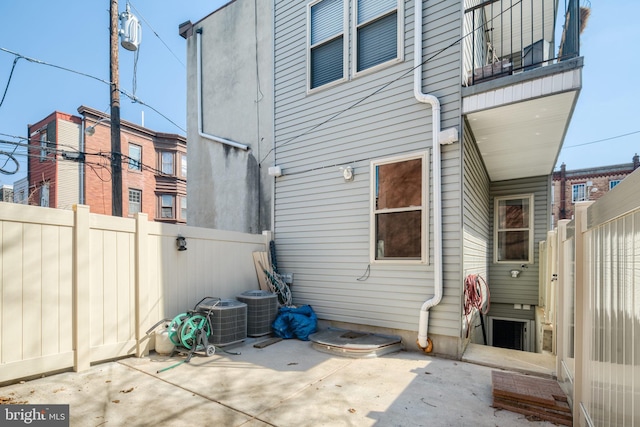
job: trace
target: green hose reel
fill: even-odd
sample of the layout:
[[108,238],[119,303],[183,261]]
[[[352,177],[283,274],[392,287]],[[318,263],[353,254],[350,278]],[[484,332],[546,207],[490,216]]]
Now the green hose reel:
[[[181,313],[174,318],[170,323],[168,327],[168,336],[171,342],[176,346],[180,346],[190,350],[194,348],[198,351],[203,349],[201,344],[198,346],[198,332],[203,331],[209,338],[211,335],[211,329],[207,317],[200,314],[190,313]],[[206,353],[209,353],[208,348]]]

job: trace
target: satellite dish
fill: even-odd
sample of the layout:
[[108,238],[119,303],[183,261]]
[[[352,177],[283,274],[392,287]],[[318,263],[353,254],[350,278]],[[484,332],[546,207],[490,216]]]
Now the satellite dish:
[[120,30],[121,42],[122,47],[130,51],[136,51],[141,41],[142,33],[141,26],[137,17],[130,13],[130,7],[127,3],[126,11],[120,14],[121,28]]

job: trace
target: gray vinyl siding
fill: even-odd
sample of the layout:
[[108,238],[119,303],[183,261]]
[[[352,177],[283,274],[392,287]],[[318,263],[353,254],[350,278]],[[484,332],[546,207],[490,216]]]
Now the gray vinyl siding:
[[[71,209],[73,205],[79,203],[80,167],[81,163],[73,161],[61,160],[57,163],[58,182],[56,187],[57,193],[57,207],[63,209]],[[57,141],[59,150],[73,151],[79,149],[79,144],[81,128],[80,124],[73,123],[65,120],[57,120]]]
[[[493,243],[490,247],[490,266],[489,273],[490,279],[491,299],[492,303],[537,305],[538,301],[539,242],[546,239],[546,234],[549,228],[550,208],[550,175],[516,180],[495,182],[491,183],[491,233],[493,233],[494,198],[502,196],[534,194],[534,260],[533,264],[527,264],[527,268],[521,269],[519,264],[507,263],[493,263]],[[524,271],[517,278],[511,278],[509,271],[515,267]],[[491,311],[488,315],[493,315]]]
[[497,318],[515,319],[522,320],[535,320],[535,306],[532,305],[529,310],[521,309],[515,309],[513,304],[502,304],[494,302],[491,306],[489,316]]
[[491,239],[490,224],[490,181],[471,131],[470,127],[465,123],[463,139],[464,147],[464,210],[463,239],[464,263],[463,267],[464,275],[479,274],[487,281],[488,263],[490,258],[489,247]]
[[[413,1],[405,1],[405,28],[404,61],[359,76],[334,86],[306,93],[306,1],[282,1],[275,4],[275,158],[284,175],[275,180],[275,233],[279,270],[294,273],[293,296],[295,304],[310,304],[321,319],[412,331],[417,330],[420,306],[433,295],[433,248],[431,199],[429,203],[429,263],[425,265],[369,265],[370,160],[424,151],[428,153],[429,191],[431,195],[431,122],[431,108],[416,101],[413,94]],[[461,195],[461,144],[443,147],[442,164],[444,255],[443,271],[445,284],[443,301],[431,311],[429,333],[458,337],[460,333]],[[441,101],[443,129],[454,126],[460,128],[460,51],[457,45],[426,65],[423,76],[424,90],[437,96]],[[429,57],[460,37],[460,3],[456,0],[447,0],[433,5],[425,4],[424,23],[424,58]],[[352,182],[344,182],[339,166],[353,166],[355,178]],[[408,73],[375,95],[370,94],[403,74]],[[361,104],[353,105],[368,96]]]

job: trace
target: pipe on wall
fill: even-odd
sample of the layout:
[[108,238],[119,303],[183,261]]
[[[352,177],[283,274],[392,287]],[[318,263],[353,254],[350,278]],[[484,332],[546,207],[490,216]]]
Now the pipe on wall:
[[202,35],[202,28],[198,28],[196,31],[197,67],[196,65],[197,83],[197,97],[198,133],[200,137],[221,143],[230,146],[244,150],[248,150],[249,146],[230,140],[213,135],[208,134],[204,132],[203,127],[202,88],[202,43],[201,39]]
[[431,345],[428,335],[429,310],[440,303],[443,294],[442,263],[442,209],[441,170],[441,145],[457,142],[457,129],[446,129],[447,139],[441,139],[440,124],[441,107],[438,98],[430,94],[422,92],[422,49],[423,45],[422,18],[422,0],[415,0],[414,5],[414,95],[417,101],[431,106],[432,112],[432,149],[433,221],[434,243],[434,296],[424,302],[420,310],[417,345],[426,352],[431,352]]

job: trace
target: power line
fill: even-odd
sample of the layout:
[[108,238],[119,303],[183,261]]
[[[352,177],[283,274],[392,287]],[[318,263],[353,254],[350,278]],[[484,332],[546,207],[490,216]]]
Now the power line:
[[606,138],[588,142],[569,146],[563,147],[563,149],[567,148],[571,148],[583,146],[597,143],[607,141],[624,137],[640,133],[640,130],[636,131],[624,134]]
[[185,69],[186,67],[185,65],[178,57],[170,48],[158,34],[152,27],[150,24],[142,15],[137,9],[131,2],[128,2],[128,3],[140,17],[151,30],[154,34],[162,43],[176,59]]
[[[98,81],[104,84],[111,86],[113,83],[89,74],[54,64],[48,63],[38,59],[27,57],[21,54],[2,47],[0,47],[0,50],[20,58],[36,64],[43,65],[62,70]],[[118,88],[118,92],[130,99],[133,102],[143,105],[152,110],[159,115],[172,124],[177,128],[186,133],[186,130],[155,108],[146,103],[134,95],[130,94],[125,90]]]
[[0,108],[4,102],[10,83],[17,63],[20,58],[21,57],[16,57],[13,62],[13,63],[5,89],[1,100],[0,101]]

